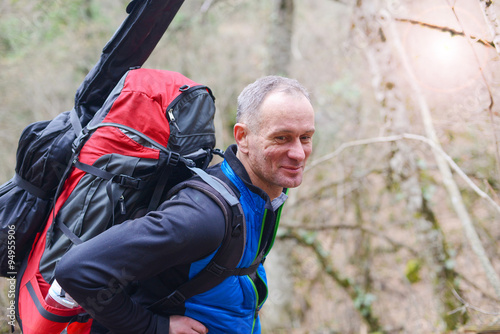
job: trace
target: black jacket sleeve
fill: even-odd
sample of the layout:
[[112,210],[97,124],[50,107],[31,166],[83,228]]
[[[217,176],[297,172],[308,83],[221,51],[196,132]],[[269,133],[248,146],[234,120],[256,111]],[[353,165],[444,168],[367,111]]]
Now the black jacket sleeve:
[[155,314],[133,301],[124,290],[132,281],[141,280],[153,277],[167,269],[178,265],[191,263],[207,256],[217,249],[223,239],[225,231],[224,216],[219,206],[204,194],[190,187],[181,191],[174,199],[164,202],[158,210],[138,219],[128,221],[113,227],[83,244],[74,247],[62,257],[56,268],[56,278],[65,291],[70,295],[96,320],[114,333],[126,334],[146,333],[168,333],[168,320]]

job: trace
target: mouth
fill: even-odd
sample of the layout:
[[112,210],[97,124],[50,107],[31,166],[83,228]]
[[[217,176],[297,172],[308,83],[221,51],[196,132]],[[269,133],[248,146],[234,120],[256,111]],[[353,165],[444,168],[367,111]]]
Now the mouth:
[[302,172],[303,168],[303,166],[282,166],[281,168],[286,171],[292,173],[297,173]]

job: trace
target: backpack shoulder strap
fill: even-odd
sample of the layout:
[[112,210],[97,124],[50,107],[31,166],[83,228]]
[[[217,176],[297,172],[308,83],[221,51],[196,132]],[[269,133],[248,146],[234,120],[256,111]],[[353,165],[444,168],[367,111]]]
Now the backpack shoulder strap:
[[226,232],[221,245],[212,259],[205,268],[200,271],[197,275],[190,280],[180,285],[175,291],[152,304],[149,308],[158,310],[182,304],[188,298],[207,291],[221,283],[229,276],[240,275],[250,275],[256,271],[260,263],[255,264],[247,268],[236,268],[244,252],[246,236],[245,220],[241,205],[233,191],[229,186],[219,179],[214,176],[208,174],[202,170],[197,170],[196,172],[201,179],[197,178],[193,178],[181,183],[172,189],[169,193],[169,198],[181,190],[188,187],[196,189],[204,193],[217,203],[221,209],[225,217],[226,223]]

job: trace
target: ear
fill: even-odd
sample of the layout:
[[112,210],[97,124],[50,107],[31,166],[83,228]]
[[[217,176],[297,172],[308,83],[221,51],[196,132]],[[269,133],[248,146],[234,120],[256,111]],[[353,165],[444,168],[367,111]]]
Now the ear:
[[247,125],[242,123],[236,123],[234,126],[233,131],[235,140],[238,147],[238,151],[239,151],[243,153],[248,153],[248,139],[249,131]]

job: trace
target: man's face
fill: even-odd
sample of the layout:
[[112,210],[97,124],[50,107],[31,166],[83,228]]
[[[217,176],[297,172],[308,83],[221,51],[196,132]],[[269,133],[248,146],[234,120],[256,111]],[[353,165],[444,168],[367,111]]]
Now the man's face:
[[257,129],[251,129],[247,127],[248,132],[246,138],[245,145],[238,145],[244,155],[241,159],[253,183],[267,192],[272,199],[280,195],[283,188],[292,188],[300,185],[306,161],[312,150],[312,136],[314,132],[314,111],[308,99],[301,94],[293,95],[278,92],[268,94],[261,107]]

